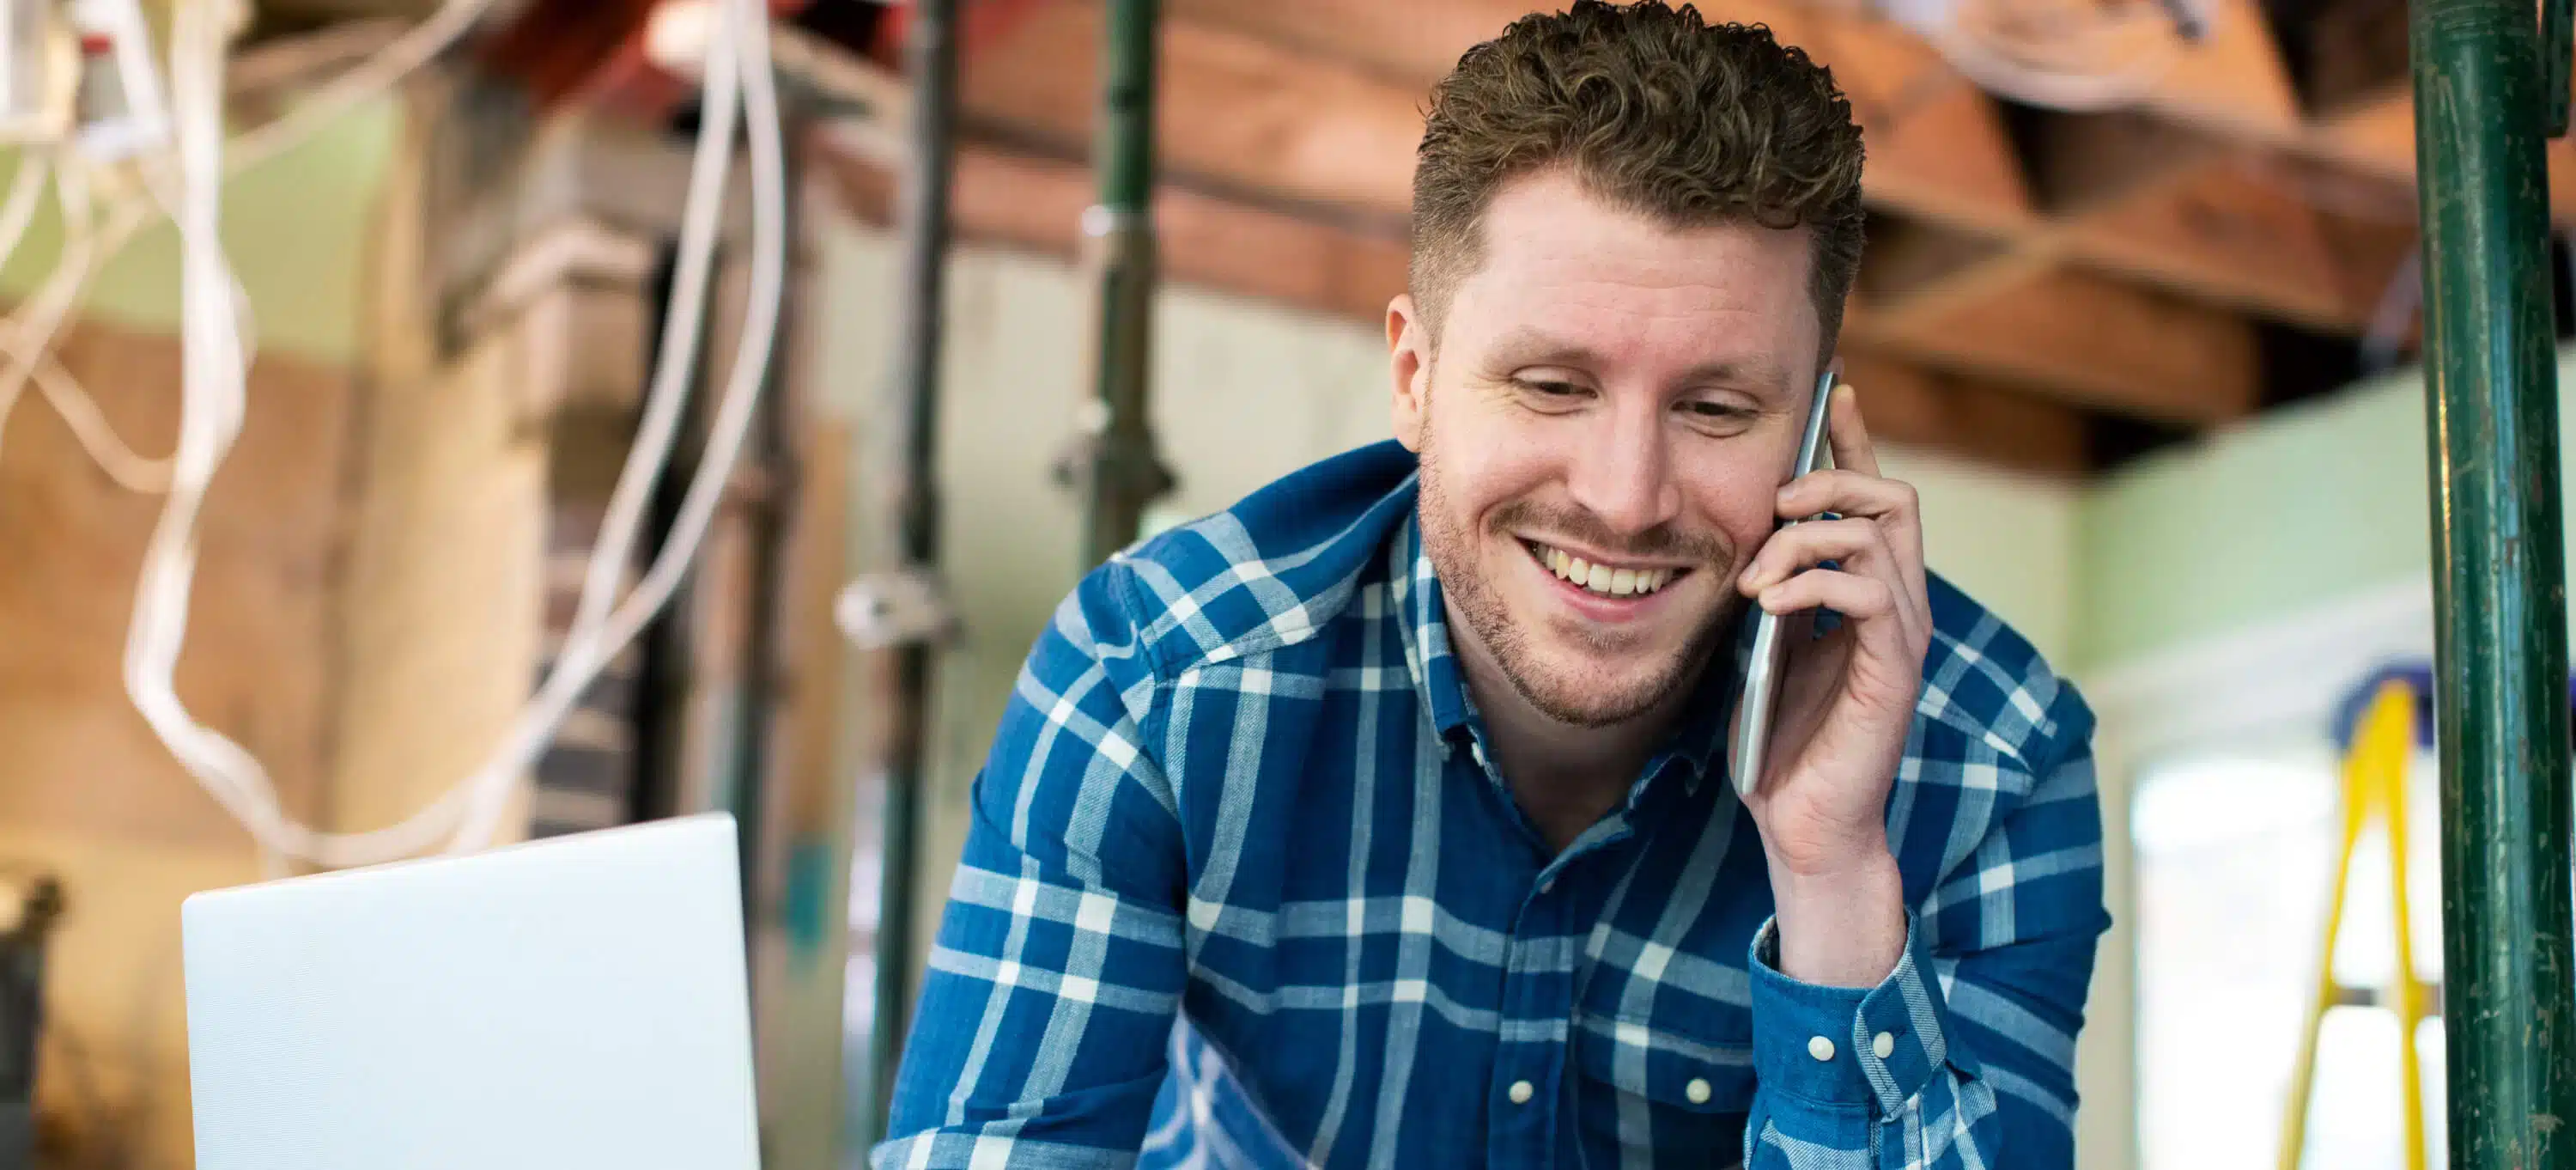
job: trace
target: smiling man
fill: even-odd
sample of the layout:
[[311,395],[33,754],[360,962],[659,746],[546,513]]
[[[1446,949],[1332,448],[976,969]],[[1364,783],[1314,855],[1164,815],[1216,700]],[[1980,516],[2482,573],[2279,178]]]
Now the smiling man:
[[[883,1166],[1640,1166],[2068,1168],[2072,1163],[2073,1049],[2104,914],[2089,711],[2015,633],[1926,569],[1914,491],[1882,474],[1853,389],[1838,386],[1827,418],[1834,469],[1784,482],[1861,253],[1861,136],[1829,75],[1761,29],[1705,25],[1690,9],[1587,3],[1515,23],[1436,88],[1416,171],[1413,287],[1388,308],[1395,440],[1299,471],[1225,512],[1142,543],[1085,578],[1034,649],[974,793],[975,816],[900,1077]],[[1721,749],[1740,686],[1748,613],[1797,615],[1767,772],[1740,798]]]

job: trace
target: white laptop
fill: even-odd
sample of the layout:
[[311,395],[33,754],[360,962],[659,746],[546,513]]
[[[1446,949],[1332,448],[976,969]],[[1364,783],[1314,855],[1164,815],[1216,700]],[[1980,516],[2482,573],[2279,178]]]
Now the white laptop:
[[735,821],[712,813],[545,840],[476,854],[319,875],[193,895],[182,908],[188,1035],[198,1170],[663,1170],[757,1170],[759,1159]]

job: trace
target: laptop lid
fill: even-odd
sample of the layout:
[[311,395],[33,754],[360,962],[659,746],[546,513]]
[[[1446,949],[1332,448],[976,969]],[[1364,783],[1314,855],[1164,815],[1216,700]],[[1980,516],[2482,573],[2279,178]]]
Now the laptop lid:
[[184,969],[198,1170],[553,1170],[584,1165],[635,1170],[757,1170],[757,1128],[735,824],[727,814],[706,814],[543,840],[463,857],[422,860],[196,894],[183,905]]

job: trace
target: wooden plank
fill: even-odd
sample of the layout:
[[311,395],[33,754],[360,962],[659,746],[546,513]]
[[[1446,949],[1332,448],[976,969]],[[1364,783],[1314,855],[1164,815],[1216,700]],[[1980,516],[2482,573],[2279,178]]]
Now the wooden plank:
[[[1155,202],[1166,279],[1310,309],[1374,326],[1382,321],[1387,301],[1404,287],[1406,252],[1403,243],[1165,187]],[[1987,463],[2055,474],[2074,474],[2082,464],[2081,421],[2072,408],[2020,393],[1919,376],[1863,339],[1853,351],[1887,388],[1870,392],[1891,400],[1872,424],[1894,442],[1946,449]],[[954,225],[962,241],[999,243],[1069,258],[1077,247],[1079,209],[1088,201],[1088,175],[1072,164],[1013,156],[988,146],[970,145],[959,153]],[[889,224],[891,178],[881,164],[843,152],[821,151],[815,157],[854,216],[872,223]],[[1847,335],[1856,335],[1869,310],[1857,300],[1847,314]]]
[[2224,312],[2143,291],[2088,273],[2061,268],[2042,273],[1995,296],[1961,303],[1941,312],[1872,322],[1863,341],[1938,368],[1994,378],[2106,409],[2183,424],[2210,424],[2243,416],[2256,408],[2259,397],[2259,357],[2252,325]]
[[[1428,87],[1449,72],[1465,49],[1499,34],[1531,6],[1518,0],[1460,0],[1395,4],[1366,0],[1279,4],[1263,0],[1174,0],[1164,36],[1164,93],[1189,96],[1163,105],[1166,157],[1174,166],[1258,189],[1397,212],[1406,211],[1420,109]],[[1833,69],[1850,98],[1869,147],[1868,194],[1873,203],[1972,230],[2010,234],[2028,225],[2031,205],[1996,105],[1921,40],[1887,23],[1799,7],[1788,0],[1731,0],[1702,8],[1711,18],[1765,24]],[[968,70],[967,108],[1065,144],[1082,141],[1093,103],[1090,72],[1099,18],[1097,0],[1068,0],[1038,14]],[[1365,170],[1355,183],[1301,177],[1300,168]],[[1242,159],[1273,155],[1281,176]],[[1327,123],[1346,120],[1347,126],[1327,142]]]
[[[1380,321],[1390,300],[1405,290],[1409,250],[1403,241],[1164,186],[1156,192],[1155,211],[1164,277],[1345,317]],[[960,238],[1008,245],[1069,258],[1077,253],[1080,213],[1092,200],[1089,173],[1075,164],[970,144],[957,153],[953,213]],[[891,223],[892,174],[882,165],[839,150],[817,152],[817,164],[830,170],[845,202],[859,217],[879,224]]]
[[[0,548],[20,551],[0,574],[0,776],[0,823],[176,846],[252,850],[248,838],[196,785],[130,705],[120,667],[141,559],[163,500],[127,491],[106,477],[32,386],[12,413],[0,451]],[[177,692],[199,719],[240,743],[266,765],[286,807],[299,816],[314,815],[327,764],[333,554],[350,516],[339,483],[353,419],[348,372],[270,353],[252,368],[242,437],[207,492],[186,648],[177,667]],[[74,324],[57,344],[63,367],[90,389],[108,424],[142,455],[166,455],[175,442],[182,350],[176,336],[94,322]]]
[[1773,19],[1784,40],[1806,47],[1815,58],[1830,67],[1850,101],[1868,152],[1863,184],[1871,204],[1957,229],[2010,236],[2033,227],[2033,201],[1997,105],[1932,47],[1895,24],[1814,12],[1795,12],[1779,2],[1748,11],[1740,19]]
[[1890,442],[1967,453],[1987,464],[2059,478],[2079,478],[2087,468],[2086,430],[2081,412],[2037,396],[1960,380],[1906,364],[1881,353],[1865,351],[1843,355],[1844,377],[1859,393],[1872,433]]
[[[368,267],[371,297],[363,323],[367,406],[355,454],[365,472],[355,486],[355,526],[342,573],[328,826],[343,831],[378,829],[407,819],[484,765],[532,691],[542,651],[548,467],[544,431],[529,427],[523,388],[534,369],[522,330],[507,327],[479,338],[451,361],[430,325],[438,311],[434,240],[445,241],[461,201],[438,196],[488,184],[492,178],[431,147],[467,136],[455,91],[444,77],[432,75],[405,89],[404,133],[382,186]],[[502,841],[524,837],[528,821],[524,785],[502,821]]]
[[2004,247],[1982,239],[1918,223],[1884,219],[1873,221],[1854,298],[1868,304],[1879,324],[1938,313],[2020,283],[2055,263],[2045,248],[2030,246]]
[[2140,105],[2162,115],[2256,144],[2284,144],[2296,138],[2303,128],[2298,95],[2260,5],[2254,0],[2216,0],[2205,38],[2183,48]]
[[2083,215],[2063,226],[2065,252],[2100,270],[2134,278],[2200,299],[2321,330],[2355,332],[2367,322],[2371,301],[2354,299],[2318,212],[2279,185],[2266,182],[2232,157],[2202,165],[2155,191]]
[[[1166,170],[1243,191],[1351,209],[1396,220],[1409,214],[1412,160],[1420,135],[1419,93],[1332,61],[1295,54],[1241,33],[1180,20],[1163,24],[1156,125],[1158,154]],[[1078,155],[1088,148],[1098,100],[1096,76],[1103,14],[1099,0],[1066,0],[1042,6],[965,68],[962,108],[969,121]]]
[[2019,240],[2011,251],[1979,257],[1947,244],[1948,263],[1925,265],[1927,230],[1915,225],[1885,231],[1886,243],[1873,239],[1869,264],[1880,268],[1870,289],[1894,317],[1918,321],[1988,295],[2064,262],[2265,317],[2330,331],[2358,331],[2367,320],[2370,300],[2356,300],[2318,213],[2263,157],[2186,127],[2136,114],[2045,116],[2036,127],[2036,185],[2051,216],[2045,226]]

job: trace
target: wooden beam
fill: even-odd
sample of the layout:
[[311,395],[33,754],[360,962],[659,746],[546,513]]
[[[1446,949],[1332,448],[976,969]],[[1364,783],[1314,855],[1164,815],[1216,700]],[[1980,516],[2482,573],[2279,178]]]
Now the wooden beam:
[[2280,185],[2267,182],[2241,158],[2222,158],[2191,169],[2156,191],[2107,206],[2063,225],[2066,252],[2099,270],[2129,276],[2203,300],[2326,331],[2353,332],[2365,326],[2372,302],[2355,299],[2318,212]]
[[1862,318],[1865,336],[1854,339],[1936,368],[1994,378],[2117,412],[2195,426],[2248,415],[2259,404],[2259,355],[2252,325],[2224,312],[2139,290],[2089,273],[2060,268],[2040,273],[1992,296],[1955,303],[1936,313]]
[[1869,307],[1870,321],[1862,326],[1847,322],[1846,329],[1895,328],[1904,321],[1932,317],[2014,287],[2058,264],[2050,250],[2029,244],[2006,247],[1941,228],[1906,221],[1881,219],[1873,222],[1854,299]]
[[2044,117],[2034,133],[2036,185],[2051,218],[2008,250],[1977,254],[1920,227],[1884,230],[1871,244],[1871,291],[1895,317],[1933,317],[2066,262],[2202,300],[2321,330],[2351,332],[2363,328],[2375,297],[2358,299],[2319,215],[2263,157],[2189,128],[2137,114]]
[[[1235,190],[1348,209],[1396,221],[1409,214],[1412,159],[1421,134],[1420,91],[1386,82],[1339,62],[1298,54],[1241,33],[1184,20],[1163,22],[1157,119],[1158,151],[1167,171]],[[1078,156],[1089,146],[1098,100],[1096,74],[1103,15],[1100,0],[1065,0],[1041,6],[966,68],[962,104],[969,122]]]
[[[1381,321],[1391,298],[1405,291],[1409,253],[1405,242],[1166,186],[1157,191],[1155,210],[1163,275],[1171,279],[1367,322]],[[1080,214],[1093,201],[1090,175],[1075,163],[1008,152],[988,144],[969,144],[957,152],[953,207],[956,232],[964,240],[1000,244],[1070,259],[1078,255]],[[846,206],[870,223],[892,223],[893,172],[886,163],[845,149],[817,150],[815,160],[831,172]]]
[[2184,46],[2141,104],[2146,110],[2233,138],[2259,144],[2280,145],[2295,140],[2303,129],[2299,97],[2258,0],[2217,0],[2204,39]]
[[[1434,3],[1328,0],[1284,4],[1261,0],[1171,0],[1164,45],[1165,92],[1192,95],[1195,111],[1167,107],[1166,126],[1203,122],[1223,155],[1287,154],[1303,134],[1233,127],[1263,127],[1261,96],[1275,97],[1296,122],[1319,122],[1374,105],[1354,143],[1403,161],[1383,168],[1408,195],[1420,105],[1429,87],[1451,70],[1463,51],[1498,34],[1532,7],[1522,0],[1444,0]],[[1736,0],[1710,10],[1711,17],[1764,25],[1830,67],[1850,98],[1869,150],[1868,195],[1873,204],[1969,230],[2009,234],[2029,226],[2030,200],[1995,103],[1916,37],[1888,23],[1802,7],[1788,0]],[[1089,116],[1087,29],[1097,23],[1096,0],[1066,0],[995,48],[986,68],[1081,74],[1072,80],[1022,77],[1014,84],[1054,94],[1054,114]],[[997,94],[989,111],[1008,120],[1035,114],[1036,98]],[[1330,195],[1330,183],[1255,182],[1265,188]],[[1402,212],[1406,201],[1367,185],[1372,206]],[[970,64],[969,110],[977,109],[975,69]],[[1237,103],[1255,107],[1249,120],[1229,108]]]
[[1895,360],[1882,353],[1863,351],[1843,355],[1844,377],[1858,392],[1872,433],[1891,442],[1972,454],[1991,465],[2058,478],[2079,478],[2087,469],[2087,436],[2082,414],[2062,404],[2027,394],[1964,381]]
[[[1407,253],[1403,242],[1166,186],[1157,193],[1155,210],[1164,276],[1173,281],[1280,303],[1374,326],[1382,321],[1387,301],[1404,287]],[[1847,347],[1847,369],[1867,369],[1873,427],[1891,442],[1944,449],[1989,464],[2057,475],[2076,475],[2083,465],[2082,422],[2077,410],[2034,396],[1921,373],[1864,341]],[[1068,162],[1012,154],[988,144],[968,144],[957,155],[954,222],[960,241],[998,244],[1068,258],[1078,253],[1078,217],[1091,198],[1088,172]],[[845,208],[863,221],[890,224],[894,176],[886,160],[828,146],[813,153],[819,169],[828,174]],[[1856,302],[1854,319],[1866,313]]]

